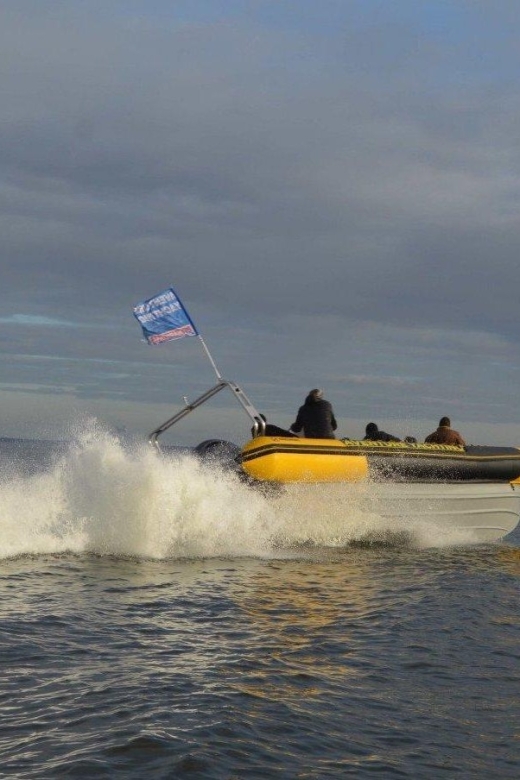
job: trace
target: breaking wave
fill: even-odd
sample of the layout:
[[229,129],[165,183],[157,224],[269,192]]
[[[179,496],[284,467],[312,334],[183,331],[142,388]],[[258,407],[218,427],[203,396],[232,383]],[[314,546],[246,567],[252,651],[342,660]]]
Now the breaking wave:
[[60,454],[36,473],[26,474],[14,465],[4,468],[0,482],[0,558],[28,555],[72,553],[153,558],[272,557],[312,548],[339,548],[354,544],[415,544],[426,546],[461,543],[469,540],[421,522],[420,517],[405,526],[396,519],[384,519],[370,507],[368,485],[317,486],[309,490],[295,486],[279,495],[269,496],[245,485],[235,474],[203,463],[192,454],[161,455],[145,444],[129,448],[116,437],[93,425],[84,431]]

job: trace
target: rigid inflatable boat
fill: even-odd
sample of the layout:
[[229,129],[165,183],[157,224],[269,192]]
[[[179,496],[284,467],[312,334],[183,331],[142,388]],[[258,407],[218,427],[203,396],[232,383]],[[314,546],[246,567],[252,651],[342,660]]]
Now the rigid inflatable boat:
[[520,449],[483,446],[468,446],[390,442],[317,439],[309,439],[293,437],[269,437],[260,435],[248,442],[241,450],[241,464],[245,473],[254,479],[284,483],[300,482],[307,483],[352,482],[360,479],[433,482],[444,481],[450,482],[473,481],[510,482],[520,477]]
[[325,485],[329,503],[336,502],[335,511],[341,511],[339,487],[351,484],[364,485],[363,505],[366,510],[402,527],[416,522],[419,517],[423,523],[457,532],[463,542],[489,542],[501,539],[517,527],[520,516],[520,449],[482,446],[461,446],[340,440],[296,439],[292,437],[276,437],[256,436],[241,449],[240,464],[246,475],[262,484],[298,485],[302,494],[308,497]]
[[215,439],[204,440],[192,450],[198,457],[221,466],[234,469],[249,484],[263,488],[275,487],[274,496],[298,490],[301,497],[336,502],[348,520],[348,486],[359,485],[370,500],[370,510],[385,518],[421,518],[426,522],[470,533],[472,542],[494,541],[513,531],[520,519],[520,449],[508,447],[468,446],[326,439],[308,439],[295,436],[268,436],[269,427],[238,385],[221,379],[217,385],[183,408],[149,435],[149,442],[159,450],[158,438],[177,422],[224,388],[229,388],[252,422],[252,438],[241,447],[231,442]]

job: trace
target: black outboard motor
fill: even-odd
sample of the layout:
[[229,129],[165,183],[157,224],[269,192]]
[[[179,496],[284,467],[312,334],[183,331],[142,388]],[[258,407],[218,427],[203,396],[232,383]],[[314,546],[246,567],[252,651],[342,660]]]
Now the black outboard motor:
[[203,461],[211,464],[215,464],[219,467],[236,472],[240,480],[245,484],[258,490],[267,496],[276,496],[285,490],[284,486],[270,481],[259,481],[245,473],[242,469],[241,464],[241,448],[231,442],[218,439],[210,439],[202,442],[196,446],[194,450],[197,456]]
[[195,453],[204,461],[215,464],[223,468],[235,470],[240,470],[240,459],[241,449],[235,444],[228,441],[217,439],[210,439],[202,442],[195,447]]

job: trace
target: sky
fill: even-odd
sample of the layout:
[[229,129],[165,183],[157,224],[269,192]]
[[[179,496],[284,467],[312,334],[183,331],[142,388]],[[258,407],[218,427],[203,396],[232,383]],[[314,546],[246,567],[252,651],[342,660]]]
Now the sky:
[[[424,438],[445,414],[470,444],[520,445],[519,371],[520,133],[520,17],[514,0],[96,0],[2,0],[0,7],[0,303],[0,436],[65,438],[90,421],[143,438],[178,409],[216,383],[216,376],[198,338],[151,347],[144,343],[132,308],[172,285],[186,305],[223,377],[239,384],[253,404],[275,424],[289,427],[310,388],[322,387],[339,421],[338,436],[361,437],[369,420],[397,435]],[[174,441],[186,445],[208,437],[247,439],[248,419],[226,390],[174,428]]]

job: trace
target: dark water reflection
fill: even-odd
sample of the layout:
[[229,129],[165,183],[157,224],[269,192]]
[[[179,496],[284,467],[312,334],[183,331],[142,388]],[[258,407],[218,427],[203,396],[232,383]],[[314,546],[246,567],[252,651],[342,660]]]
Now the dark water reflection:
[[520,756],[518,723],[520,710],[518,599],[519,595],[520,553],[514,537],[509,545],[420,551],[403,548],[324,550],[282,560],[149,561],[79,556],[22,558],[3,562],[0,583],[0,695],[3,717],[0,741],[3,774],[10,777],[305,778],[342,777],[518,777]]

